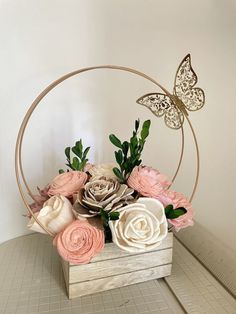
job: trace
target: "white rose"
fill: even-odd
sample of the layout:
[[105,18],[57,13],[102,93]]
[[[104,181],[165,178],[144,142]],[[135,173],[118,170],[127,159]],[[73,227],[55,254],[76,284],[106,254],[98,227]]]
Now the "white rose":
[[[70,202],[66,197],[61,195],[57,196],[52,197],[44,203],[43,208],[39,212],[35,214],[37,218],[51,233],[56,234],[73,221],[74,217],[72,211],[72,206]],[[42,233],[46,233],[32,217],[27,225],[29,229],[38,232]]]
[[91,168],[88,172],[89,172],[91,176],[90,181],[92,181],[100,179],[101,177],[105,177],[107,179],[112,179],[116,181],[118,181],[118,179],[114,173],[113,170],[113,168],[117,166],[115,163],[104,163],[102,164],[96,165]]
[[128,205],[117,210],[120,214],[119,220],[109,221],[109,226],[111,230],[112,234],[112,239],[115,244],[122,249],[131,252],[136,252],[152,250],[159,246],[161,242],[166,236],[168,232],[168,226],[164,210],[164,206],[157,200],[152,198],[139,198],[139,200],[135,203]]

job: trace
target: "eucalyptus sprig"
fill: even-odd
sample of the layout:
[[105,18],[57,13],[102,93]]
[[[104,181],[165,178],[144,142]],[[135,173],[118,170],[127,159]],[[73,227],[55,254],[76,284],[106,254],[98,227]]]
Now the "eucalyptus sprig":
[[174,208],[172,204],[165,206],[165,214],[167,219],[175,219],[185,214],[188,211],[183,207],[179,207],[175,209]]
[[115,152],[115,157],[118,164],[119,168],[115,167],[113,170],[114,174],[118,177],[121,182],[126,182],[130,173],[131,173],[134,167],[140,165],[142,161],[141,158],[141,154],[143,150],[146,140],[149,134],[149,130],[151,122],[150,120],[144,121],[141,132],[139,138],[139,129],[140,123],[139,119],[135,121],[135,128],[132,137],[130,138],[130,142],[126,141],[123,142],[113,134],[109,134],[109,138],[112,144],[119,148],[119,150]]
[[[88,161],[87,157],[86,159],[88,153],[90,149],[90,147],[87,147],[84,151],[83,148],[82,139],[78,140],[73,147],[66,147],[65,150],[65,154],[67,158],[66,160],[67,160],[66,166],[67,166],[71,169],[77,171],[82,171]],[[64,173],[64,170],[60,168],[59,173]],[[73,152],[75,156],[71,156],[71,151]]]

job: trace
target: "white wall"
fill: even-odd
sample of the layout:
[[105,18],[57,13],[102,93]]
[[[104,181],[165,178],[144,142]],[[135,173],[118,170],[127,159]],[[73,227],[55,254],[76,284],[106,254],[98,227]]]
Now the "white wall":
[[[194,203],[196,221],[229,248],[235,249],[235,207],[234,200],[236,151],[235,147],[236,115],[235,97],[236,49],[235,31],[236,23],[236,1],[203,0],[197,1],[182,0],[178,1],[125,0],[113,1],[31,0],[5,1],[1,0],[0,5],[0,59],[1,79],[0,106],[1,132],[0,136],[1,154],[0,162],[1,198],[0,242],[26,233],[25,220],[22,216],[25,210],[16,187],[14,172],[14,147],[18,129],[26,110],[39,93],[52,81],[64,74],[81,67],[102,64],[118,64],[137,68],[154,77],[168,89],[172,90],[174,75],[180,61],[189,51],[192,55],[193,66],[199,77],[199,84],[206,92],[206,108],[190,115],[198,136],[202,162],[200,183]],[[80,77],[73,78],[53,91],[40,105],[33,116],[26,134],[24,149],[24,165],[27,177],[32,187],[46,183],[56,174],[58,168],[63,165],[63,148],[81,136],[87,144],[92,146],[92,158],[95,162],[112,159],[112,147],[108,145],[107,137],[110,132],[115,132],[121,136],[126,136],[131,129],[134,118],[152,118],[152,136],[147,145],[144,160],[171,175],[176,167],[180,134],[165,127],[163,121],[156,119],[146,110],[135,104],[135,99],[144,93],[155,90],[153,85],[129,74],[102,71],[94,73],[87,73]],[[192,142],[187,138],[187,152],[182,171],[176,183],[176,188],[190,194],[194,171],[194,156]]]

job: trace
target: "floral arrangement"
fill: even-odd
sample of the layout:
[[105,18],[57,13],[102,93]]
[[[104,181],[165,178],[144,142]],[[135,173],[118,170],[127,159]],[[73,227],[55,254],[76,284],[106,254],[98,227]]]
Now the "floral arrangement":
[[[165,175],[151,167],[143,165],[141,157],[149,132],[151,122],[148,120],[143,123],[140,131],[140,121],[136,120],[133,132],[129,141],[122,141],[112,133],[109,137],[110,141],[116,148],[115,155],[116,163],[108,163],[96,165],[90,164],[87,156],[91,147],[84,148],[81,140],[77,141],[73,147],[67,147],[65,150],[67,170],[60,169],[58,175],[42,190],[38,188],[39,195],[33,195],[34,203],[30,205],[32,211],[42,225],[54,235],[54,244],[63,259],[75,264],[86,264],[104,248],[105,242],[112,242],[121,249],[130,252],[148,251],[158,247],[167,234],[169,230],[173,228],[177,231],[183,228],[193,225],[193,210],[191,205],[183,194],[169,189],[171,183]],[[31,215],[28,226],[33,231],[46,233]]]

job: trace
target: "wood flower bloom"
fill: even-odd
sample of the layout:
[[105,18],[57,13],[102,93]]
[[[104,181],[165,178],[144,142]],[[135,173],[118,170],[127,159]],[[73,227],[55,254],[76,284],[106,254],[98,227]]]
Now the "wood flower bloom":
[[121,184],[117,181],[109,180],[102,178],[101,179],[86,183],[83,189],[80,190],[77,195],[75,200],[74,207],[75,214],[81,217],[90,218],[88,217],[93,217],[99,214],[101,209],[105,210],[107,212],[114,211],[123,206],[134,200],[132,195],[134,191],[131,187],[130,189],[126,184]]
[[168,230],[168,226],[164,211],[164,207],[158,200],[150,198],[140,198],[136,203],[128,205],[117,210],[120,214],[119,220],[113,221],[109,221],[109,226],[111,230],[112,234],[112,239],[115,244],[122,249],[131,252],[136,252],[153,250],[160,245],[162,240],[166,237]]
[[59,194],[64,196],[66,197],[70,197],[81,189],[85,183],[87,181],[88,177],[86,173],[81,171],[70,171],[59,175],[54,178],[50,185],[50,187],[48,193],[50,196]]
[[115,163],[102,163],[104,164],[95,165],[88,170],[90,171],[88,171],[91,176],[90,181],[94,181],[99,179],[103,177],[104,178],[109,180],[110,179],[115,180],[113,181],[118,181],[118,179],[115,174],[114,175],[113,168],[117,166],[116,165]]
[[[43,207],[40,211],[35,214],[37,218],[52,234],[56,234],[63,229],[74,220],[74,216],[72,210],[72,206],[69,200],[65,197],[61,195],[52,197],[44,203]],[[34,231],[42,233],[46,233],[32,217],[28,224],[28,228]]]
[[184,228],[195,225],[194,224],[193,217],[193,209],[191,204],[185,196],[181,193],[174,191],[168,190],[164,193],[158,198],[165,207],[170,204],[172,204],[174,208],[175,209],[179,207],[183,207],[188,211],[185,214],[175,219],[170,219],[168,220],[173,226],[176,232]]
[[54,242],[60,255],[64,260],[74,264],[86,264],[104,248],[105,240],[104,235],[104,231],[93,226],[89,222],[85,220],[76,220],[68,226],[60,233],[55,237]]
[[171,183],[167,178],[166,176],[162,174],[157,170],[150,167],[144,166],[136,166],[131,173],[129,177],[127,182],[128,186],[132,188],[138,192],[143,196],[148,197],[155,198],[160,195],[168,188]]

